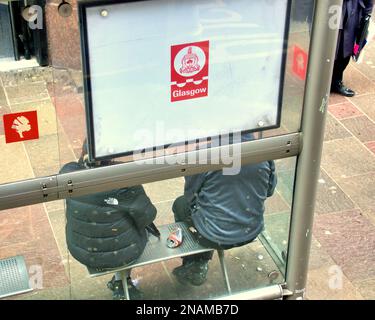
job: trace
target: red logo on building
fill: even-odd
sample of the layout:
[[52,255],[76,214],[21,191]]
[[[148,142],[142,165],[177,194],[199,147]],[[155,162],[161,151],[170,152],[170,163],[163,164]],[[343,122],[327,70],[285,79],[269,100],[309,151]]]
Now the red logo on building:
[[209,61],[209,41],[198,42],[171,46],[171,101],[173,102],[198,98],[208,96],[208,83]]
[[293,72],[296,76],[302,80],[305,80],[306,78],[308,62],[308,54],[303,50],[297,46],[294,46],[293,63]]
[[6,143],[10,143],[35,139],[39,138],[38,122],[37,117],[37,111],[30,111],[28,112],[16,113],[3,115],[3,118]]

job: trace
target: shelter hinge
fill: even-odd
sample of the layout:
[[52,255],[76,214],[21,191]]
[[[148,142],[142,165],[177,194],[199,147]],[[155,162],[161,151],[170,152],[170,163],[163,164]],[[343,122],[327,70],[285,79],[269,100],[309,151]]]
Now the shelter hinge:
[[74,185],[72,180],[68,180],[67,183],[67,192],[70,194],[72,194],[74,190]]
[[42,192],[42,196],[45,201],[49,201],[45,198],[49,198],[48,199],[52,197],[52,195],[56,195],[57,181],[57,180],[56,176],[49,176],[51,177],[47,177],[40,182],[40,187]]

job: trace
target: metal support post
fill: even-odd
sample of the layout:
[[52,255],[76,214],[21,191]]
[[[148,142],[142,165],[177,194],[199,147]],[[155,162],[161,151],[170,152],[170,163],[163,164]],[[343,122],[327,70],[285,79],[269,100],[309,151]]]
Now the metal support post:
[[341,16],[342,0],[317,0],[316,3],[312,35],[308,73],[305,95],[302,128],[302,150],[298,160],[297,167],[289,246],[287,264],[287,289],[294,293],[287,299],[303,299],[305,294],[313,222],[317,185],[320,172],[320,165],[324,133],[324,129],[330,89],[338,32]]

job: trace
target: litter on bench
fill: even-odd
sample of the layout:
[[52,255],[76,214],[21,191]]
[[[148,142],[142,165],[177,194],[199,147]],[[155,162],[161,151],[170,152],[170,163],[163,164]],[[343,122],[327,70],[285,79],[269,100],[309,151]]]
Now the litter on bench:
[[180,228],[178,228],[170,234],[167,239],[167,246],[170,248],[176,248],[180,246],[182,244],[183,240],[183,236],[182,229]]

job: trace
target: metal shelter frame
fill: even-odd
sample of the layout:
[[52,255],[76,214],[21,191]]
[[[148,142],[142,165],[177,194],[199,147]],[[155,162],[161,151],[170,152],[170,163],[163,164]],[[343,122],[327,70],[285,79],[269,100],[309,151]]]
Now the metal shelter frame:
[[[241,164],[249,164],[267,160],[273,160],[298,156],[293,202],[285,284],[277,285],[223,297],[227,299],[303,299],[305,292],[316,194],[319,175],[325,123],[338,31],[338,26],[330,26],[333,7],[340,8],[343,0],[316,0],[312,32],[301,128],[300,132],[242,143]],[[208,150],[208,164],[189,164],[183,160],[192,157],[198,157],[204,150],[193,151],[182,154],[164,156],[163,164],[151,163],[155,158],[146,163],[131,162],[117,165],[70,173],[49,176],[0,185],[0,210],[56,200],[113,189],[184,176],[224,168],[225,164],[219,162],[217,158],[223,146]]]

